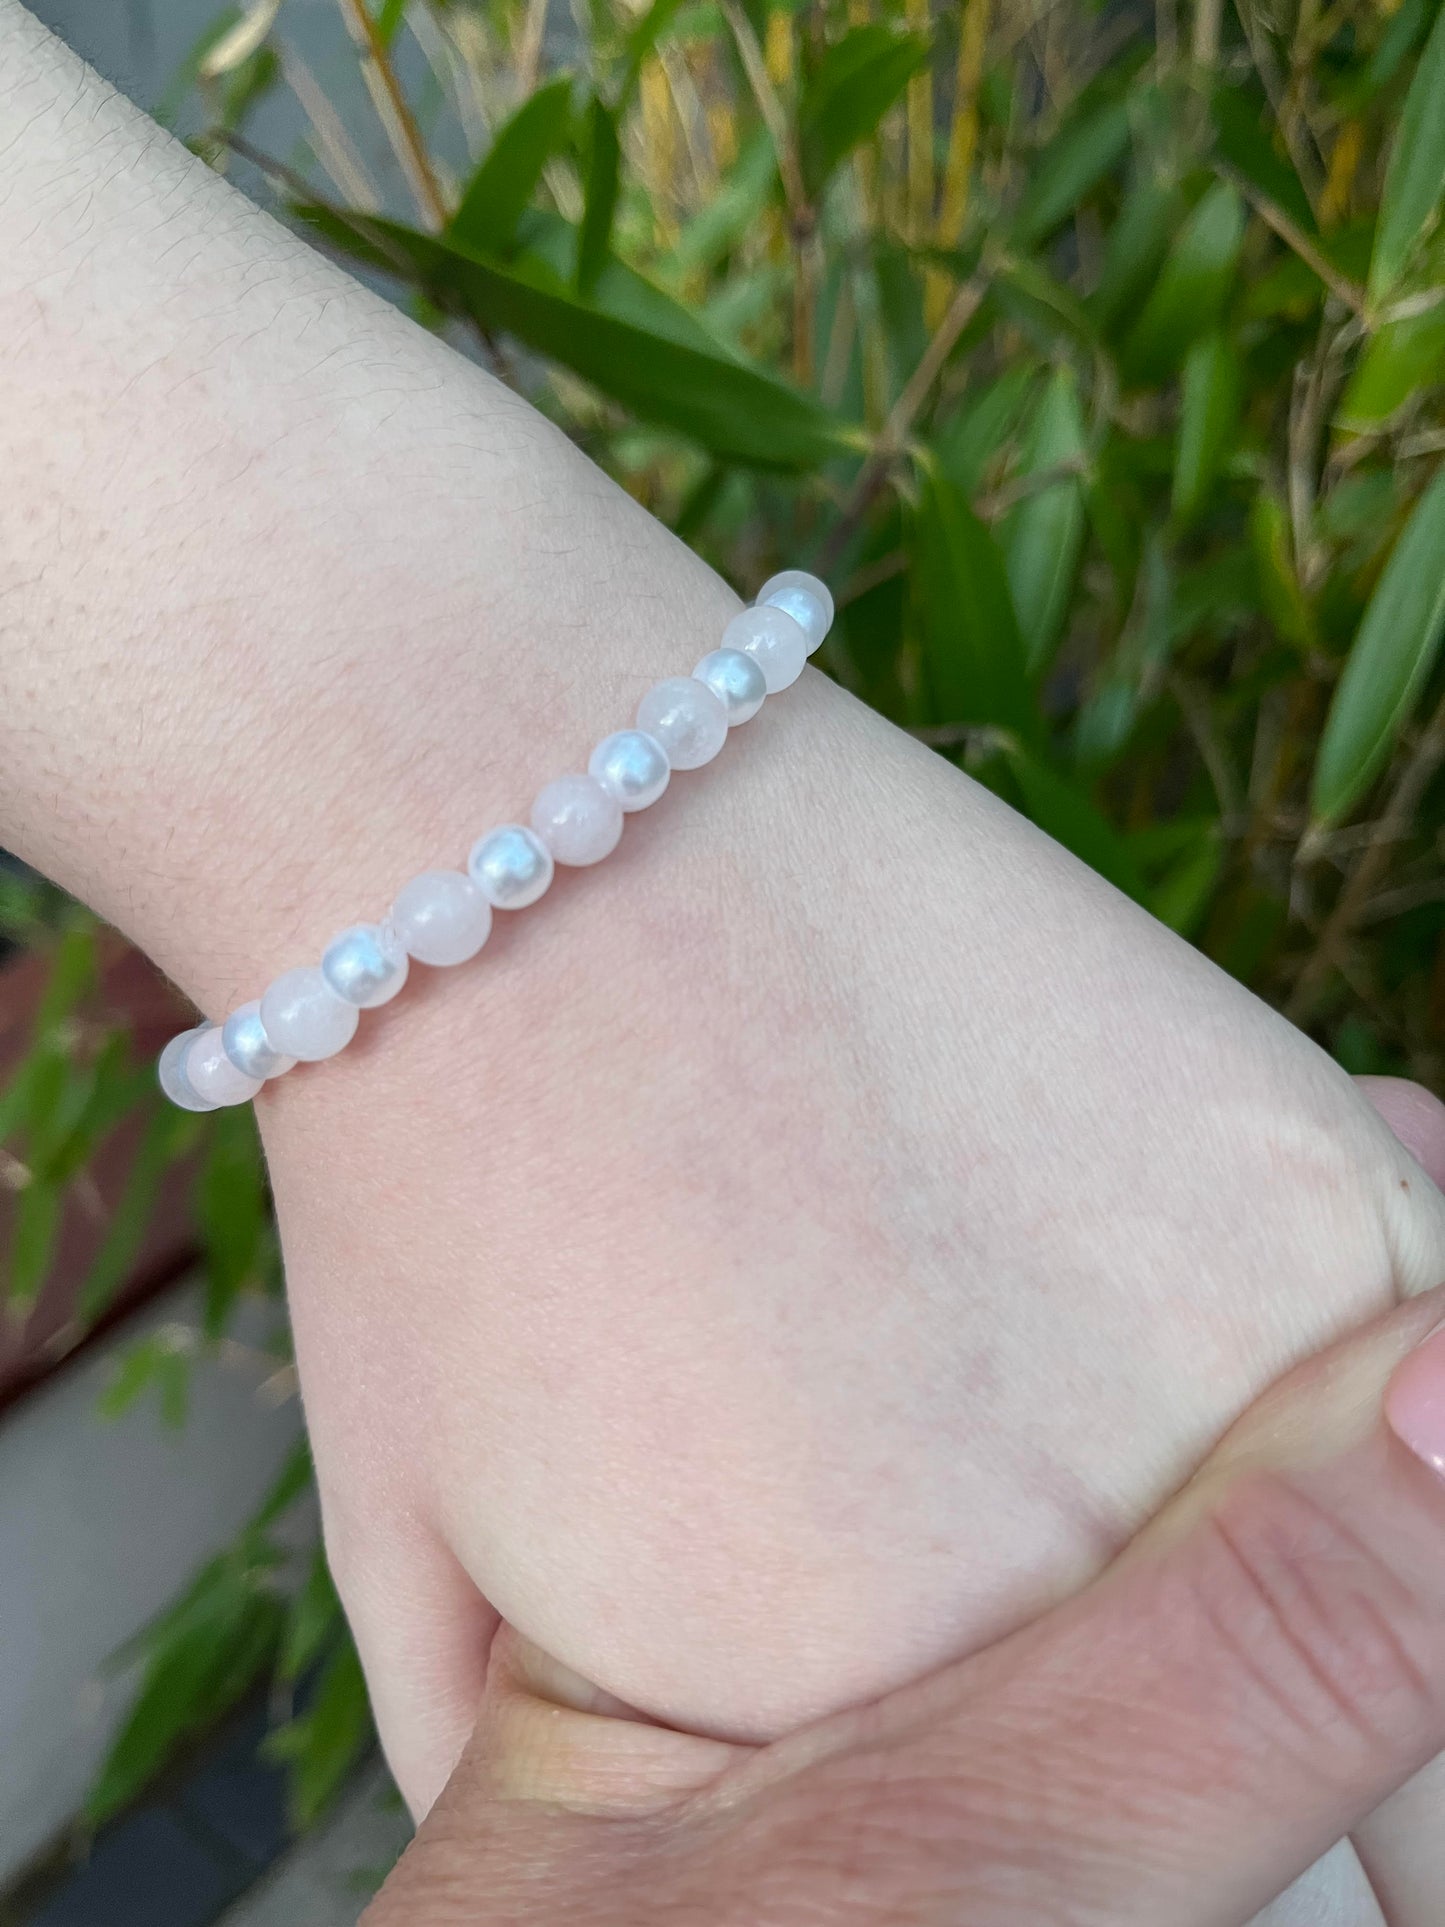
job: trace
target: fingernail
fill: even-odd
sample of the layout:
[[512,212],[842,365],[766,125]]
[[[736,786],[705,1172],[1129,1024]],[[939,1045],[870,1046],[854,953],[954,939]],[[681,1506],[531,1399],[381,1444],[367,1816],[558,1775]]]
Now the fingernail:
[[1437,1328],[1397,1369],[1386,1391],[1385,1412],[1387,1422],[1400,1441],[1441,1476],[1445,1478],[1445,1324]]

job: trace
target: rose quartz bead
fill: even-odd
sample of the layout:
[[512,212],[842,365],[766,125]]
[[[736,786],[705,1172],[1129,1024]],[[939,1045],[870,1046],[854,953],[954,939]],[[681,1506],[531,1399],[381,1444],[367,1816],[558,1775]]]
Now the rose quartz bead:
[[726,740],[728,725],[727,709],[712,690],[692,677],[666,678],[648,691],[639,705],[636,718],[638,728],[656,739],[662,746],[673,769],[689,770],[704,765],[716,756]]
[[208,1112],[218,1107],[214,1102],[201,1097],[190,1085],[186,1072],[186,1060],[192,1044],[209,1026],[202,1024],[179,1034],[168,1042],[161,1053],[158,1063],[158,1078],[165,1096],[178,1107],[192,1112]]
[[749,720],[758,713],[766,697],[767,687],[763,671],[754,658],[735,648],[717,648],[703,657],[693,671],[693,678],[709,687],[724,705],[729,727],[735,727]]
[[623,730],[608,736],[595,747],[589,760],[588,773],[616,799],[625,813],[641,810],[658,800],[667,788],[671,772],[667,752],[655,738],[639,730]]
[[767,606],[756,606],[742,611],[731,620],[723,633],[722,647],[736,649],[752,657],[763,671],[768,694],[774,694],[791,686],[802,673],[808,654],[808,637],[801,625],[784,610]]
[[284,973],[270,985],[260,1000],[261,1020],[267,1036],[275,1049],[302,1061],[312,1062],[327,1059],[341,1051],[356,1033],[360,1011],[334,994],[318,966],[302,966]]
[[806,633],[808,655],[815,653],[826,637],[834,619],[834,602],[830,591],[819,578],[801,570],[786,570],[770,578],[755,597],[757,604],[782,609],[796,620]]
[[429,871],[414,877],[402,890],[392,906],[391,922],[400,940],[413,959],[432,966],[452,966],[467,962],[481,950],[491,930],[491,905],[470,877],[458,871]]
[[597,863],[610,854],[620,840],[623,824],[622,805],[594,776],[573,774],[557,778],[538,793],[531,811],[531,823],[558,863],[579,868]]
[[231,1061],[224,1050],[221,1026],[207,1025],[193,1038],[184,1060],[185,1079],[196,1095],[218,1107],[248,1102],[261,1089],[262,1079],[246,1076]]

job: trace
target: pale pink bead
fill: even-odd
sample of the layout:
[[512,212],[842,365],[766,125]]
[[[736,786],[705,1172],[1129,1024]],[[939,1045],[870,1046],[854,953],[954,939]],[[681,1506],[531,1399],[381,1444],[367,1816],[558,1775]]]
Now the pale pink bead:
[[637,709],[637,727],[661,744],[673,769],[690,770],[706,764],[718,754],[728,735],[728,709],[709,686],[691,677],[675,676],[659,682],[645,694]]
[[197,1097],[215,1106],[231,1106],[249,1101],[261,1089],[261,1080],[246,1075],[233,1064],[223,1048],[221,1026],[208,1025],[195,1036],[185,1056],[184,1068],[186,1081]]
[[454,966],[470,960],[481,950],[491,930],[491,905],[470,877],[458,871],[431,871],[420,874],[405,885],[392,906],[391,925],[408,953],[418,961],[431,966]]
[[755,606],[742,611],[731,620],[724,631],[721,647],[739,650],[753,658],[762,669],[769,694],[774,694],[791,686],[801,674],[808,657],[808,636],[800,624],[783,609],[770,606]]
[[576,868],[596,864],[612,852],[621,837],[624,813],[616,797],[591,775],[572,774],[557,778],[538,793],[531,811],[531,823],[558,863]]
[[834,618],[834,601],[828,586],[815,576],[800,570],[785,570],[769,579],[757,593],[756,604],[780,608],[797,620],[807,635],[808,654],[813,654],[826,638]]

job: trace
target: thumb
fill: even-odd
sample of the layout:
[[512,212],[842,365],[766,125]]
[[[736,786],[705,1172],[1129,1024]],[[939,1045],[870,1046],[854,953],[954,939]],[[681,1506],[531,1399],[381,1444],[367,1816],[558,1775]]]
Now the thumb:
[[1240,1927],[1445,1746],[1445,1327],[1445,1291],[1416,1299],[1280,1382],[1227,1436],[1202,1470],[1108,1573],[1033,1626],[904,1690],[751,1754],[638,1727],[619,1745],[623,1724],[581,1705],[554,1708],[557,1746],[540,1776],[498,1774],[480,1736],[409,1856],[367,1917],[368,1927],[512,1927],[566,1921],[569,1927],[748,1927],[798,1921],[997,1927],[1046,1918],[1075,1927]]

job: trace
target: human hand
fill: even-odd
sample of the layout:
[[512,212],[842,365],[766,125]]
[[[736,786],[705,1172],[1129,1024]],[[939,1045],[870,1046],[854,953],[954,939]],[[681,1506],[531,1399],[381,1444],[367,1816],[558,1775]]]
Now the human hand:
[[[343,1060],[288,1079],[261,1099],[330,1543],[393,1763],[416,1810],[429,1806],[470,1730],[497,1618],[604,1691],[693,1731],[757,1741],[890,1688],[1025,1622],[1096,1573],[1273,1375],[1403,1294],[1439,1282],[1445,1235],[1435,1191],[1319,1051],[987,795],[812,673],[700,778],[682,778],[611,860],[496,936],[475,968],[411,986]],[[8,174],[0,204],[0,411],[12,468],[33,484],[0,500],[8,647],[0,653],[0,809],[10,844],[130,931],[215,1016],[467,843],[628,713],[647,681],[696,660],[736,605],[730,592],[522,404],[277,229],[149,127],[102,98],[0,0]],[[67,326],[53,326],[46,290],[64,284]]]
[[[682,1927],[872,1926],[1005,1927],[1048,1921],[1062,1927],[1239,1927],[1445,1743],[1445,1290],[1433,1292],[1291,1373],[1232,1430],[1202,1470],[1099,1581],[1025,1630],[912,1686],[754,1753],[608,1717],[542,1658],[507,1635],[495,1649],[478,1729],[451,1783],[362,1927]],[[1336,1918],[1319,1899],[1311,1921]]]

